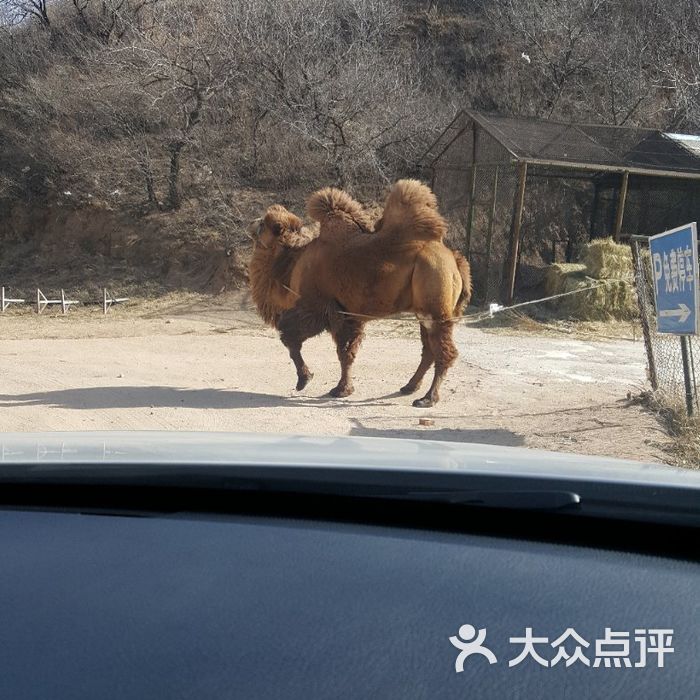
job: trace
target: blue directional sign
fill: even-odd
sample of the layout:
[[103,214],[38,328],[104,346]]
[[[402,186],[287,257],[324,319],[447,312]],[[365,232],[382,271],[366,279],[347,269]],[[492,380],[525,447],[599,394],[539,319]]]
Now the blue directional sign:
[[649,237],[656,306],[658,332],[680,335],[694,335],[700,333],[700,317],[698,310],[700,306],[698,266],[698,247],[696,222],[653,236]]

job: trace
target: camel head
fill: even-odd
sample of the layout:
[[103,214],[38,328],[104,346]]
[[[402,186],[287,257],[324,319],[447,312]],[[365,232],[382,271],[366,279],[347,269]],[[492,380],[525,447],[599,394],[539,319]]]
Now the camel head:
[[277,250],[280,246],[286,248],[300,248],[307,244],[311,239],[309,232],[303,230],[303,224],[301,219],[280,205],[272,205],[267,210],[264,216],[252,222],[248,230],[255,243],[255,246],[270,250]]
[[299,296],[289,289],[290,276],[296,262],[304,252],[302,248],[314,238],[313,232],[302,226],[302,221],[282,206],[275,205],[268,208],[264,216],[252,222],[247,230],[254,243],[254,248],[249,265],[249,276],[252,298],[262,318],[269,325],[275,328],[282,312],[293,307]]

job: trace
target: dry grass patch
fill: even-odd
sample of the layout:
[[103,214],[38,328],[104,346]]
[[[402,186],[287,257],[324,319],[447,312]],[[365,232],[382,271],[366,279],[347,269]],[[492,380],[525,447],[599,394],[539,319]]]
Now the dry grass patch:
[[635,401],[640,403],[656,414],[658,419],[667,430],[672,438],[672,442],[667,450],[670,456],[670,462],[677,466],[692,469],[700,469],[700,415],[688,416],[685,406],[679,403],[670,402],[658,393],[647,391],[636,397]]

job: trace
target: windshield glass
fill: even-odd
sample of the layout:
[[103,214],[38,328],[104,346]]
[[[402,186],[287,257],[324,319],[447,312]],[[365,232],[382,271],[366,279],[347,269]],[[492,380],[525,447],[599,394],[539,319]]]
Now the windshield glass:
[[[540,459],[565,472],[569,463],[555,456],[570,453],[695,469],[700,468],[700,319],[697,230],[700,208],[700,25],[696,0],[621,2],[601,0],[411,0],[281,0],[1,0],[0,7],[0,428],[5,433],[72,431],[205,431],[291,436],[398,438],[458,443],[466,452],[476,445],[551,451]],[[4,434],[1,460],[11,462],[14,447]],[[394,442],[395,467],[407,466]]]

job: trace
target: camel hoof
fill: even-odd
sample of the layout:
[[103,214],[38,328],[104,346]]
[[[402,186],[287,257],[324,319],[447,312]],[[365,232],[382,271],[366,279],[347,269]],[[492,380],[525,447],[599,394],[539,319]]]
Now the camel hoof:
[[352,394],[354,390],[354,386],[342,386],[338,385],[331,390],[327,395],[334,398],[343,398],[348,396]]
[[419,387],[415,385],[408,384],[400,388],[400,393],[406,395],[414,393]]
[[412,405],[418,408],[428,408],[433,406],[437,402],[426,396],[420,399],[415,400]]
[[307,375],[305,375],[298,378],[298,381],[296,386],[296,390],[299,391],[303,390],[314,376],[312,372]]

